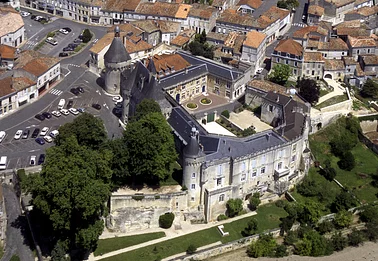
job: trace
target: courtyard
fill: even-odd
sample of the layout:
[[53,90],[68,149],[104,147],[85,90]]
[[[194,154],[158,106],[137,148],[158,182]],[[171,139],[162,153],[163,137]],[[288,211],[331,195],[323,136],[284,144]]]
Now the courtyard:
[[261,121],[259,117],[258,117],[252,112],[248,110],[244,110],[238,113],[231,112],[229,120],[243,130],[253,126],[256,132],[260,132],[268,130],[274,128],[268,124]]
[[[211,93],[209,93],[206,95],[202,94],[199,96],[190,99],[190,100],[186,101],[182,104],[185,109],[190,113],[197,113],[201,111],[212,109],[214,109],[225,104],[226,104],[230,103],[228,99]],[[205,98],[208,103],[205,103],[201,100],[204,100]],[[191,105],[197,105],[192,107],[191,109]]]

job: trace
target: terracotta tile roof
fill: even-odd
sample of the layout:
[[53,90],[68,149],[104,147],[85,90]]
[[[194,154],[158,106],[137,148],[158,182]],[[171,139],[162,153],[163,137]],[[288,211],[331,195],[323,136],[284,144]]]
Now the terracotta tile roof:
[[20,14],[16,12],[10,11],[6,8],[4,9],[0,9],[0,25],[1,23],[0,30],[0,37],[1,37],[10,33],[14,33],[15,32],[24,26],[24,23],[22,18]]
[[0,44],[0,54],[1,58],[8,59],[15,59],[16,55],[17,48],[6,45],[4,45]]
[[219,33],[213,32],[209,32],[206,37],[207,37],[207,39],[219,40],[220,41],[224,42],[226,40],[227,36],[226,34]]
[[304,61],[307,62],[324,62],[324,58],[322,57],[322,53],[318,52],[305,52],[304,55]]
[[261,15],[258,19],[258,21],[260,25],[260,27],[265,28],[269,26],[278,20],[282,20],[290,14],[290,11],[276,7],[277,6],[271,6],[271,8]]
[[134,11],[142,0],[129,0],[125,1],[117,0],[106,0],[105,4],[103,5],[102,9],[110,11]]
[[12,86],[12,77],[5,77],[7,78],[0,79],[0,97],[2,97],[10,94],[16,91]]
[[358,27],[346,27],[337,29],[336,30],[337,35],[342,36],[349,36],[347,35],[354,37],[364,36],[368,37],[370,33],[369,32],[368,30]]
[[60,61],[58,58],[50,58],[44,57],[42,58],[38,58],[33,60],[29,62],[21,68],[26,71],[38,77],[39,76],[40,76],[43,74]]
[[98,54],[106,47],[110,45],[114,37],[114,33],[107,33],[94,44],[89,50],[90,52]]
[[[155,65],[156,71],[158,74],[162,71],[164,75],[172,73],[172,70],[177,71],[183,70],[187,67],[191,66],[191,64],[184,59],[181,55],[177,54],[164,54],[162,55],[154,55],[152,58],[154,65]],[[146,66],[147,68],[150,61],[148,58]]]
[[361,25],[361,24],[360,20],[349,20],[351,21],[346,21],[342,22],[335,26],[336,29],[348,27],[360,27]]
[[38,52],[33,50],[25,50],[20,53],[19,56],[16,61],[15,69],[20,68],[21,68],[31,61],[35,59],[42,58],[49,58],[49,57]]
[[356,76],[363,77],[361,76],[365,76],[365,74],[361,67],[359,63],[358,62],[356,66],[356,70],[355,72]]
[[211,5],[215,7],[223,7],[224,3],[228,1],[226,0],[214,0]]
[[180,35],[179,35],[170,41],[171,45],[173,45],[181,47],[188,43],[189,43],[189,42],[191,38],[186,36]]
[[[138,36],[142,35],[143,31],[143,30],[140,29],[133,25],[133,23],[126,23],[128,24],[123,24],[117,25],[119,28],[121,32],[129,33],[132,32],[132,34]],[[112,32],[114,35],[114,30],[116,26],[115,24],[114,26],[110,27],[107,31],[108,33]]]
[[275,48],[274,50],[280,52],[288,53],[294,55],[298,56],[302,56],[303,54],[303,46],[299,43],[291,39],[283,39],[285,40],[281,40]]
[[[269,92],[279,93],[285,95],[285,96],[289,96],[287,92],[288,90],[288,88],[272,82],[263,80],[259,80],[253,79],[247,83],[247,86],[253,87],[254,88],[259,89],[263,91],[268,93]],[[302,101],[297,95],[293,95],[292,98],[296,101],[303,103],[303,99]]]
[[[142,41],[140,37],[133,36],[135,37],[131,37],[128,39],[126,39],[126,49],[129,54],[136,53],[142,51],[146,51],[154,48],[153,47],[153,46],[143,40]],[[136,38],[138,39],[135,39]]]
[[320,16],[319,17],[323,15],[324,13],[324,8],[320,6],[316,5],[310,5],[308,9],[308,14],[316,16]]
[[191,7],[190,5],[182,4],[171,3],[161,2],[150,3],[148,2],[144,2],[139,4],[135,11],[137,13],[148,15],[159,16],[171,17],[180,18],[186,18],[188,15]]
[[81,0],[77,1],[74,1],[79,3],[85,5],[88,7],[93,6],[102,7],[104,5],[104,1],[100,0]]
[[354,2],[356,0],[325,0],[325,1],[330,3],[336,6],[337,7],[341,7]]
[[357,60],[356,62],[353,57],[345,56],[342,57],[342,58],[344,62],[345,65],[355,65],[357,64]]
[[13,77],[12,87],[17,91],[20,91],[28,87],[36,84],[36,82],[35,82],[30,79],[26,77]]
[[356,6],[363,3],[369,2],[371,0],[356,0],[355,2],[355,6]]
[[190,9],[189,14],[190,17],[197,17],[205,19],[210,19],[217,11],[218,10],[214,7],[207,5],[195,4],[194,3]]
[[237,4],[237,6],[246,5],[247,5],[253,8],[253,9],[257,9],[258,8],[262,5],[262,1],[260,0],[240,0]]
[[160,20],[139,20],[131,22],[131,24],[142,30],[140,31],[146,31],[144,32],[151,33],[159,30],[163,33],[167,33],[178,32],[180,28],[180,23],[176,22]]
[[327,30],[321,27],[317,26],[306,26],[308,27],[304,27],[297,30],[293,33],[293,38],[307,39],[308,35],[312,32],[316,32],[322,35],[326,35],[328,34]]
[[318,49],[318,50],[337,51],[348,51],[349,49],[347,44],[340,38],[331,38],[330,37],[329,42],[319,42]]
[[319,41],[317,40],[309,40],[308,39],[306,48],[315,48],[317,49],[319,45]]
[[266,35],[266,34],[253,30],[248,32],[247,31],[246,38],[244,41],[243,45],[257,49],[265,40],[267,36]]
[[360,15],[368,17],[369,16],[376,15],[378,12],[378,6],[374,6],[370,7],[363,7],[359,9],[356,10]]
[[376,43],[374,39],[370,37],[356,37],[348,36],[348,40],[352,48],[353,47],[371,47],[376,46]]
[[[243,26],[247,26],[255,28],[263,28],[257,20],[250,15],[246,14],[242,14],[235,11],[237,10],[227,9],[218,17],[217,22],[221,22],[226,23],[239,25]],[[268,22],[263,22],[266,23]]]
[[330,59],[326,59],[325,62],[324,66],[324,70],[336,71],[340,70],[344,70],[345,68],[344,62],[342,60]]
[[[365,65],[378,65],[378,56],[376,55],[363,55],[361,56],[363,61]],[[376,71],[375,73],[377,73]]]

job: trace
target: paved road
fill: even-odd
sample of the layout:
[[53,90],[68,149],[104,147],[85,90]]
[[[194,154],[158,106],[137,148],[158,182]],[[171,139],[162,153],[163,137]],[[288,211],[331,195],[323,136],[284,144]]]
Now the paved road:
[[260,16],[271,8],[271,6],[276,6],[278,1],[279,0],[271,0],[267,1],[262,1],[262,5],[256,10],[254,11],[252,15],[256,18],[260,17]]
[[9,261],[14,254],[19,256],[20,260],[25,261],[34,261],[34,256],[28,245],[25,244],[25,239],[23,235],[22,230],[27,229],[26,219],[21,216],[21,208],[20,203],[12,187],[3,183],[2,190],[3,188],[3,196],[5,201],[5,205],[7,216],[7,220],[6,243],[4,256],[2,257],[1,261]]

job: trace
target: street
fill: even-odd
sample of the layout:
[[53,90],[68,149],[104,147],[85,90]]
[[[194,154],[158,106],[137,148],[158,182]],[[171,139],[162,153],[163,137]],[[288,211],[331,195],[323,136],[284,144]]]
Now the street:
[[3,183],[2,187],[3,193],[3,197],[5,202],[5,206],[7,217],[7,224],[5,249],[3,257],[2,256],[1,261],[9,261],[13,255],[17,255],[22,261],[34,261],[34,256],[30,248],[30,244],[29,239],[24,236],[29,234],[29,230],[25,216],[21,216],[21,208],[20,203],[14,191],[12,186]]

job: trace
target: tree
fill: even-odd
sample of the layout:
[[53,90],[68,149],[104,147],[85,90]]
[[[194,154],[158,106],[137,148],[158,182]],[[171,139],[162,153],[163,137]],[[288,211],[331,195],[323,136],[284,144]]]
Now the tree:
[[337,212],[335,216],[334,223],[337,226],[335,227],[342,228],[349,227],[352,222],[352,213],[346,210],[342,210],[338,212]]
[[261,234],[258,240],[254,242],[253,241],[249,247],[248,246],[247,252],[248,256],[256,258],[261,257],[274,257],[277,244],[272,235],[270,234]]
[[323,234],[331,232],[334,228],[334,226],[333,222],[329,221],[324,221],[319,224],[318,225],[317,229],[321,235],[322,234]]
[[159,105],[155,100],[151,99],[143,99],[136,107],[135,116],[135,120],[139,120],[143,117],[151,113],[158,112],[156,113],[161,113],[161,109]]
[[346,237],[342,236],[341,232],[337,232],[339,233],[335,233],[331,238],[331,240],[333,247],[333,249],[336,251],[340,251],[342,250],[348,245],[348,241]]
[[300,5],[299,4],[298,0],[281,0],[277,2],[277,7],[290,10],[290,9],[295,8],[296,8]]
[[312,201],[307,201],[303,204],[302,209],[302,211],[298,213],[298,218],[297,218],[300,223],[303,224],[313,225],[317,223],[321,216],[322,207],[319,203]]
[[242,200],[238,198],[239,199],[229,199],[226,204],[227,210],[227,215],[230,217],[234,217],[238,215],[243,209],[243,204]]
[[310,230],[305,233],[303,238],[302,241],[297,244],[295,248],[296,248],[296,253],[300,255],[307,256],[321,256],[325,254],[327,250],[327,245],[328,243],[326,239],[317,232],[313,230]]
[[284,244],[289,245],[294,245],[298,240],[298,233],[295,231],[288,231],[288,232],[284,239]]
[[167,229],[171,227],[175,217],[173,213],[169,212],[164,214],[159,217],[159,225],[162,229],[163,228]]
[[374,98],[378,98],[378,83],[370,79],[367,79],[367,80],[363,86],[361,92],[361,94],[365,97]]
[[252,218],[252,219],[248,221],[247,226],[242,232],[242,235],[245,237],[253,235],[256,233],[258,226],[258,221],[254,218]]
[[187,249],[186,252],[186,253],[190,255],[195,253],[197,251],[197,247],[195,245],[191,244],[190,244]]
[[278,258],[281,257],[289,256],[288,255],[287,247],[286,246],[281,244],[282,245],[277,245],[277,247],[276,247],[274,256]]
[[202,56],[206,58],[213,59],[214,55],[214,50],[213,46],[209,45],[206,41],[206,32],[203,30],[201,34],[196,34],[195,37],[194,41],[190,42],[189,45],[189,51],[194,55]]
[[273,71],[271,74],[269,78],[272,82],[282,85],[284,85],[287,81],[291,75],[291,70],[289,65],[283,64],[277,64],[273,66]]
[[349,192],[343,191],[341,193],[337,195],[331,207],[331,208],[334,213],[336,213],[342,210],[347,210],[353,207],[356,207],[357,205],[357,201]]
[[365,237],[362,231],[359,231],[354,228],[353,228],[351,233],[348,236],[348,241],[349,245],[354,246],[358,246],[364,242],[365,238]]
[[289,216],[285,217],[280,218],[281,223],[280,224],[281,231],[280,232],[282,236],[285,232],[289,232],[291,229],[295,221],[295,219],[293,217]]
[[82,38],[83,43],[87,43],[91,40],[92,36],[91,31],[90,33],[89,29],[84,29]]
[[171,134],[171,130],[164,117],[161,113],[154,112],[146,115],[139,120],[128,124],[125,131],[124,138],[129,156],[128,157],[128,167],[130,174],[134,180],[134,182],[141,183],[159,184],[160,180],[164,180],[171,174],[170,166],[177,158],[177,154],[175,150],[173,135]]
[[66,242],[58,241],[55,245],[51,253],[51,260],[54,261],[69,261],[69,259],[66,255],[68,248]]
[[256,133],[255,128],[252,126],[251,126],[247,128],[242,130],[241,133],[242,137],[246,137],[252,135]]
[[85,146],[80,146],[74,136],[70,136],[65,139],[59,145],[52,147],[47,150],[46,159],[40,174],[31,176],[27,186],[27,190],[32,196],[33,210],[40,214],[43,220],[49,221],[43,226],[50,227],[56,239],[67,243],[69,250],[77,249],[85,252],[95,248],[98,238],[103,231],[104,225],[101,217],[106,215],[107,210],[105,205],[110,195],[110,180],[112,173],[109,164],[112,158],[111,152],[107,150],[96,151],[89,149]]
[[350,171],[354,168],[356,164],[354,156],[350,151],[347,151],[342,157],[340,161],[338,161],[338,165],[340,168],[341,169],[345,170]]
[[297,88],[299,88],[299,95],[305,99],[308,102],[313,105],[317,103],[319,99],[320,93],[320,88],[316,81],[312,79],[308,79],[304,78],[300,80],[299,80],[297,84]]
[[362,222],[366,222],[368,223],[373,222],[378,223],[378,206],[372,205],[366,205],[368,206],[364,206],[361,212],[359,213],[360,219]]
[[250,197],[249,202],[249,206],[252,211],[255,211],[260,203],[261,203],[261,201],[259,197],[260,197],[260,194],[258,193],[254,193],[252,197]]
[[374,222],[370,222],[366,224],[366,231],[365,231],[367,238],[371,241],[377,241],[378,237],[378,224],[375,220]]
[[333,181],[333,180],[336,176],[337,175],[336,171],[333,167],[327,166],[321,170],[320,171],[321,175],[322,175],[329,181]]
[[95,117],[91,114],[87,113],[83,113],[71,122],[65,124],[59,128],[59,134],[55,140],[56,145],[60,145],[66,141],[68,137],[74,136],[80,146],[86,146],[92,149],[97,149],[107,140],[107,136],[104,124],[100,118]]
[[338,157],[342,157],[347,151],[349,151],[356,146],[358,140],[357,136],[352,133],[348,131],[344,131],[341,135],[332,139],[330,143],[332,153],[336,156]]
[[230,116],[230,114],[228,110],[223,110],[225,111],[222,111],[221,115],[227,118],[228,120]]

